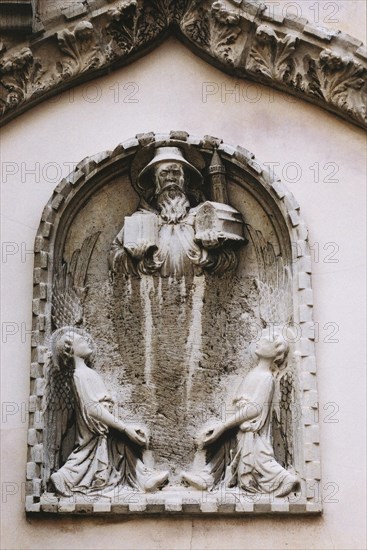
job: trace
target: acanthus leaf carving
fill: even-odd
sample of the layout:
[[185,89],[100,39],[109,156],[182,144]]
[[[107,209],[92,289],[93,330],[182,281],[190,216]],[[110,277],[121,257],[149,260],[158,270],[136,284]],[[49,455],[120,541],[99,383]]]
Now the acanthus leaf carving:
[[[6,57],[4,56],[0,63],[1,84],[5,91],[5,97],[1,99],[2,106],[1,109],[2,114],[9,110],[13,110],[19,105],[31,97],[34,93],[42,91],[44,85],[41,81],[41,77],[46,72],[42,68],[40,60],[34,57],[30,48],[22,48],[21,50]],[[5,52],[5,47],[3,47],[3,52]]]
[[[112,57],[120,55],[113,43],[117,45],[119,51],[126,55],[134,49],[150,42],[169,26],[172,16],[176,9],[172,0],[159,0],[153,3],[147,2],[145,3],[140,0],[125,0],[115,8],[108,11],[109,20],[106,27],[106,32],[109,37],[112,37],[112,42],[109,46],[112,53]],[[182,2],[177,7],[178,11],[183,9]]]
[[234,45],[241,32],[239,24],[240,19],[239,14],[231,10],[227,10],[222,2],[217,1],[212,4],[211,12],[213,16],[211,28],[211,49],[221,56],[225,58],[229,63],[234,64],[235,58]]
[[240,19],[239,14],[232,10],[228,10],[221,1],[216,1],[212,3],[210,11],[197,0],[193,0],[190,5],[181,24],[181,28],[188,37],[202,46],[209,48],[213,55],[220,58],[224,58],[227,62],[233,65],[235,59],[234,48],[235,43],[241,32],[239,25]]
[[256,31],[255,40],[251,49],[247,66],[248,70],[259,73],[263,76],[280,81],[287,81],[291,77],[294,67],[293,55],[299,40],[296,36],[289,34],[280,39],[272,28],[267,25],[259,25]]
[[109,11],[108,15],[110,19],[106,27],[107,34],[116,42],[120,50],[125,54],[129,52],[132,49],[136,42],[136,34],[138,14],[138,5],[136,0],[126,0],[116,8]]
[[199,0],[192,0],[185,14],[181,23],[181,27],[185,34],[198,44],[205,47],[210,45],[209,15]]
[[72,31],[65,29],[57,33],[57,41],[60,49],[69,59],[60,61],[56,64],[58,72],[61,75],[62,79],[69,78],[76,74],[90,69],[94,69],[100,66],[103,61],[103,56],[96,41],[95,30],[92,24],[88,21],[80,21]]
[[[222,0],[180,0],[176,3],[172,0],[112,0],[106,6],[94,11],[77,23],[70,21],[62,31],[58,23],[53,34],[51,25],[47,34],[34,41],[32,36],[4,55],[4,47],[0,49],[1,98],[3,121],[7,121],[58,90],[81,82],[97,69],[106,72],[131,56],[140,55],[170,31],[214,64],[241,78],[248,76],[317,104],[360,126],[366,126],[365,88],[365,54],[361,43],[341,33],[322,34],[320,29],[290,27],[288,23],[273,23],[265,13],[262,5],[254,6],[253,2],[226,2]],[[329,47],[325,50],[325,40],[329,41]]]
[[[309,55],[305,55],[305,61],[308,80],[307,92],[333,104],[343,110],[351,114],[357,115],[358,111],[353,104],[353,99],[350,92],[353,90],[359,92],[363,88],[365,81],[366,70],[360,63],[355,61],[351,56],[341,56],[334,53],[329,49],[322,51],[316,60]],[[361,120],[366,120],[363,115],[363,111],[360,111]]]

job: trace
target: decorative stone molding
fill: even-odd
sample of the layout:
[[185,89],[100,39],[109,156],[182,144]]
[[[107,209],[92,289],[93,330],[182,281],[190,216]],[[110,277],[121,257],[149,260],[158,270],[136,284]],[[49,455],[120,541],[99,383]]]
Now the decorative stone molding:
[[304,19],[288,19],[272,13],[262,4],[255,2],[181,0],[153,3],[142,0],[121,0],[113,2],[89,2],[89,12],[85,6],[71,17],[44,23],[46,30],[30,37],[28,41],[7,49],[6,40],[2,46],[0,63],[2,119],[4,123],[46,98],[74,85],[121,66],[143,55],[162,41],[169,33],[173,33],[197,54],[224,71],[242,78],[247,78],[295,95],[326,109],[361,127],[366,127],[366,51],[361,41],[343,33],[312,26]]
[[[314,325],[312,317],[311,261],[308,242],[308,231],[300,215],[298,203],[282,182],[243,147],[234,148],[211,136],[199,138],[180,131],[172,131],[169,135],[148,133],[119,144],[113,151],[107,151],[82,160],[70,175],[59,183],[43,212],[35,244],[33,316],[30,412],[29,419],[26,511],[30,513],[107,513],[117,514],[158,513],[177,514],[181,513],[260,514],[266,513],[287,514],[321,513],[319,430],[317,416],[317,393],[314,342]],[[177,147],[199,159],[204,157],[209,177],[213,177],[214,192],[218,193],[225,172],[234,198],[238,192],[237,203],[244,205],[242,193],[256,201],[271,220],[271,234],[276,235],[278,252],[264,239],[259,229],[246,225],[251,243],[247,246],[258,256],[253,265],[258,265],[259,273],[256,283],[260,298],[259,309],[261,321],[266,324],[272,319],[290,319],[300,332],[295,339],[292,354],[292,367],[281,380],[281,414],[285,422],[292,422],[296,433],[291,446],[284,451],[293,455],[294,467],[300,477],[300,489],[298,493],[280,498],[271,494],[258,494],[252,499],[236,492],[200,491],[174,486],[150,494],[143,491],[130,493],[123,499],[89,497],[79,493],[69,498],[54,493],[50,488],[46,446],[48,441],[44,415],[47,411],[48,357],[51,346],[51,335],[55,327],[64,325],[71,316],[52,321],[52,312],[60,292],[60,266],[65,266],[64,254],[68,255],[77,297],[77,307],[72,317],[75,325],[83,324],[83,314],[79,308],[80,298],[85,295],[85,276],[91,256],[99,263],[97,269],[105,269],[109,244],[107,235],[96,253],[92,253],[99,239],[99,231],[78,237],[73,228],[75,217],[95,202],[95,196],[130,169],[134,180],[134,160],[159,147]],[[122,206],[133,200],[131,183],[126,179]],[[269,285],[267,270],[278,280],[286,276],[282,284]],[[134,283],[140,286],[143,303],[152,293],[145,294],[145,281]],[[92,225],[95,231],[106,216],[104,212]],[[103,313],[92,308],[88,315],[90,319]],[[235,332],[240,329],[241,320],[234,316]],[[116,203],[116,195],[112,194],[104,205]],[[102,345],[105,337],[95,328],[96,333]],[[269,302],[266,297],[275,290],[277,295]],[[276,309],[270,312],[269,303]],[[95,266],[90,276],[95,277]],[[115,364],[113,370],[122,368]],[[124,216],[132,211],[128,208]],[[107,231],[113,235],[113,228]],[[176,348],[178,343],[170,342]],[[287,306],[290,294],[292,299]]]

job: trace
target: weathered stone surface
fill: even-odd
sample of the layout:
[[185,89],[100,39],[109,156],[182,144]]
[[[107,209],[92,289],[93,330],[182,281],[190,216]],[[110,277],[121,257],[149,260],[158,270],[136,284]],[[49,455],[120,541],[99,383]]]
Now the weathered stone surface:
[[[41,465],[44,476],[34,495],[42,494],[40,510],[52,513],[125,514],[148,513],[254,514],[307,512],[301,480],[319,477],[317,423],[309,408],[317,401],[312,316],[311,265],[307,242],[307,229],[301,219],[298,204],[283,185],[274,193],[263,167],[248,150],[231,147],[212,137],[196,138],[178,130],[169,134],[142,134],[111,151],[99,154],[91,172],[86,158],[77,167],[77,186],[62,186],[50,202],[55,208],[55,197],[63,196],[54,212],[52,234],[44,240],[44,220],[36,241],[39,258],[35,266],[34,333],[37,337],[32,369],[32,412],[30,416],[28,480],[39,479]],[[246,403],[257,400],[268,425],[259,420],[258,431],[271,429],[273,440],[266,443],[274,458],[275,478],[256,485],[261,500],[250,502],[237,459],[246,439]],[[101,498],[90,504],[66,501],[75,488],[94,499],[94,484],[78,486],[73,476],[94,476],[93,455],[103,452],[107,466],[113,460],[118,474],[106,479]],[[73,435],[66,430],[78,405],[74,396],[89,401],[82,430],[91,447],[73,454]],[[125,156],[125,169],[105,186],[98,185],[99,168],[120,166]],[[108,447],[100,447],[100,439],[90,434],[89,424],[98,421]],[[247,178],[255,175],[262,192],[257,199],[252,196]],[[287,495],[296,491],[301,505],[292,510]],[[286,327],[296,319],[301,323],[289,336]],[[87,191],[89,199],[79,207],[75,199]],[[222,480],[230,465],[233,473],[231,482]],[[296,244],[291,271],[292,246],[284,249],[283,242]],[[99,204],[110,204],[108,217],[102,213]],[[278,412],[274,418],[264,411],[272,405]],[[304,459],[302,444],[313,446]],[[53,244],[61,233],[63,238],[56,251]],[[231,187],[231,204],[227,204],[227,186]],[[53,262],[45,261],[44,244]],[[295,230],[288,219],[297,215]],[[297,426],[305,428],[305,441],[298,440],[303,432]],[[269,211],[277,218],[276,232]],[[84,385],[92,376],[93,386]],[[47,206],[43,220],[51,214]],[[61,466],[59,448],[65,458]],[[48,276],[52,264],[52,285]],[[272,375],[282,365],[279,376]],[[115,429],[105,433],[106,425]],[[126,469],[118,469],[123,460]]]
[[[0,72],[2,79],[1,95],[3,122],[9,120],[49,95],[86,80],[96,71],[105,72],[143,54],[153,45],[159,43],[164,33],[173,32],[196,52],[200,52],[206,59],[241,78],[249,76],[253,80],[287,91],[331,111],[360,126],[366,126],[365,95],[366,60],[361,42],[347,35],[309,24],[305,18],[285,18],[270,6],[259,3],[242,2],[231,6],[222,1],[150,3],[144,0],[132,1],[106,0],[97,10],[83,2],[74,2],[60,10],[59,17],[43,20],[48,32],[41,33],[43,23],[37,20],[33,30],[36,36],[22,37],[7,51],[5,46],[1,49]],[[31,2],[5,3],[17,10],[14,21],[11,16],[3,18],[3,25],[9,29],[31,24]],[[27,7],[28,11],[22,23],[19,6]]]

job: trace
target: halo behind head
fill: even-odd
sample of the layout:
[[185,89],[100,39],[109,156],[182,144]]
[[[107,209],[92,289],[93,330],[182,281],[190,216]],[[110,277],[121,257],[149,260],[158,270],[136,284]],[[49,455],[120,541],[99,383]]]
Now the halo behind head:
[[72,341],[73,339],[73,335],[77,335],[82,337],[86,339],[90,344],[93,351],[92,355],[95,355],[96,347],[90,335],[84,330],[76,327],[70,326],[66,326],[56,330],[53,334],[52,333],[50,344],[51,353],[55,364],[60,368],[64,364],[63,355],[64,349],[63,340],[69,333]]

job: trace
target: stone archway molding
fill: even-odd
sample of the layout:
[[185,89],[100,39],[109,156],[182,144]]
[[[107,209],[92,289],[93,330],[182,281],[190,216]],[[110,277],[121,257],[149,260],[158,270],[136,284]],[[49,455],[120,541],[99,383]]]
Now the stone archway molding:
[[316,382],[315,325],[312,319],[313,303],[311,280],[311,262],[307,228],[301,216],[298,203],[279,178],[257,160],[252,153],[243,147],[233,147],[212,136],[199,137],[190,135],[184,131],[172,131],[168,134],[145,133],[118,144],[114,151],[105,151],[81,161],[70,175],[58,184],[43,211],[35,242],[34,280],[31,367],[30,371],[31,383],[28,447],[26,512],[31,513],[94,513],[101,512],[114,514],[144,512],[192,512],[194,506],[179,496],[174,506],[170,500],[150,500],[144,496],[137,507],[136,500],[123,506],[113,502],[75,501],[64,502],[50,493],[45,493],[42,478],[42,468],[44,457],[44,421],[42,403],[45,390],[45,372],[51,332],[50,319],[53,275],[64,245],[64,239],[70,221],[97,189],[122,169],[126,170],[136,154],[148,145],[165,146],[179,143],[211,156],[216,149],[227,165],[239,168],[251,184],[271,207],[272,217],[277,217],[280,224],[279,237],[283,231],[292,255],[294,326],[299,327],[295,351],[297,359],[297,373],[300,395],[300,407],[294,420],[298,425],[300,441],[298,465],[303,477],[301,494],[294,500],[275,499],[269,504],[253,500],[221,505],[212,501],[209,508],[206,499],[195,506],[195,513],[252,513],[319,514],[322,509],[319,484],[321,480],[318,418],[314,410],[318,403]]
[[302,98],[338,115],[361,128],[367,126],[366,97],[367,52],[361,41],[339,31],[334,31],[310,25],[306,19],[284,18],[257,0],[177,0],[132,0],[104,1],[94,0],[88,3],[89,7],[71,15],[64,14],[61,18],[44,23],[44,29],[29,36],[27,40],[10,48],[1,43],[0,74],[0,106],[3,124],[47,98],[75,85],[94,78],[133,61],[158,45],[170,34],[179,38],[195,53],[224,72],[269,86]]

